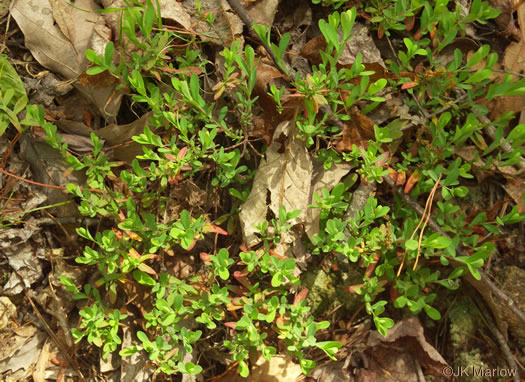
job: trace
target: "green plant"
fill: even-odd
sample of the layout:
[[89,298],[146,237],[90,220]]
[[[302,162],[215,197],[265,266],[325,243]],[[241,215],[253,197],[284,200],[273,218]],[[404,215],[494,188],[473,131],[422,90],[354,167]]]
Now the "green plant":
[[23,84],[15,69],[11,65],[5,55],[0,55],[0,136],[2,136],[10,124],[14,126],[19,131],[17,132],[22,133],[22,125],[18,118],[18,114],[24,110],[28,102],[28,98]]
[[[109,160],[97,135],[92,133],[93,152],[80,158],[70,153],[54,125],[45,120],[43,110],[28,106],[25,124],[42,126],[50,145],[59,150],[68,165],[87,174],[87,188],[69,184],[68,190],[81,200],[79,210],[83,215],[104,217],[111,229],[79,228],[77,232],[87,244],[77,263],[96,267],[95,282],[80,288],[63,276],[64,287],[86,303],[80,311],[81,321],[73,336],[102,348],[104,358],[120,347],[119,327],[128,324],[121,301],[122,285],[134,285],[148,303],[139,318],[141,326],[132,345],[119,351],[123,357],[144,350],[159,372],[197,374],[203,370],[192,353],[204,337],[225,345],[243,377],[249,374],[249,354],[257,349],[269,360],[281,346],[297,358],[305,374],[315,367],[307,352],[311,348],[320,349],[333,359],[341,344],[316,339],[330,324],[313,317],[305,299],[307,290],[301,289],[294,259],[281,256],[275,251],[302,211],[287,211],[284,206],[258,226],[261,246],[248,249],[231,242],[240,201],[247,201],[255,162],[247,146],[255,107],[256,58],[253,47],[235,42],[219,54],[224,60],[215,82],[205,81],[206,63],[193,38],[178,58],[174,41],[183,37],[161,29],[161,19],[150,1],[143,6],[135,4],[123,10],[121,29],[127,43],[120,51],[133,52],[116,63],[113,44],[107,44],[104,55],[85,52],[92,65],[87,74],[110,73],[128,87],[133,101],[152,111],[144,132],[133,137],[144,153],[126,165]],[[318,24],[327,46],[320,54],[321,63],[307,75],[295,74],[288,89],[271,86],[269,93],[281,112],[285,95],[304,100],[304,113],[297,113],[295,139],[302,139],[311,154],[328,170],[336,163],[350,163],[356,172],[331,189],[315,194],[313,208],[320,208],[320,232],[305,244],[313,254],[327,256],[337,254],[362,272],[362,283],[348,287],[348,292],[362,295],[365,310],[383,335],[395,324],[387,315],[393,306],[439,319],[440,313],[433,305],[440,288],[457,289],[462,276],[468,272],[475,277],[495,246],[477,234],[483,229],[496,236],[504,225],[521,222],[525,217],[516,207],[490,219],[484,211],[467,221],[458,201],[470,193],[463,179],[472,179],[472,164],[456,156],[456,149],[468,142],[478,146],[478,158],[507,167],[521,160],[525,131],[522,124],[512,128],[505,141],[513,147],[509,153],[498,150],[509,115],[496,122],[496,141],[483,145],[483,117],[488,111],[475,103],[475,99],[525,93],[525,80],[514,81],[508,76],[500,83],[491,83],[490,77],[498,58],[483,45],[467,61],[458,49],[445,67],[436,56],[469,23],[492,19],[497,13],[478,0],[473,1],[470,16],[460,19],[459,7],[451,11],[447,0],[431,2],[378,0],[370,2],[365,9],[373,26],[392,39],[398,29],[409,33],[407,19],[418,16],[420,36],[402,36],[405,47],[388,66],[395,75],[376,79],[358,54],[352,65],[343,67],[338,64],[357,16],[356,8],[333,14]],[[426,119],[425,127],[410,132],[404,121],[397,117],[373,128],[374,138],[338,151],[333,142],[345,132],[333,120],[350,121],[349,109],[358,106],[365,116],[386,100],[386,95],[402,97],[410,112]],[[408,175],[404,191],[414,199],[425,198],[430,202],[440,187],[435,220],[450,237],[424,230],[427,223],[399,199],[385,200],[386,191],[368,198],[362,207],[348,215],[348,208],[353,205],[352,187],[356,182],[381,184],[385,176],[400,173]],[[171,187],[190,180],[206,187],[214,206],[204,212],[174,200]],[[166,261],[175,254],[199,254],[203,263],[189,277],[179,278],[167,270]],[[283,72],[288,73],[285,54],[290,38],[286,33],[276,44],[268,28],[255,26],[258,35],[270,48]],[[457,256],[456,248],[467,248],[470,256]],[[410,76],[401,70],[412,70],[417,65],[423,68]],[[339,8],[347,1],[325,1]],[[213,25],[213,14],[199,15]],[[485,60],[482,70],[471,69]],[[227,231],[218,226],[228,220]],[[462,104],[451,101],[461,96]]]

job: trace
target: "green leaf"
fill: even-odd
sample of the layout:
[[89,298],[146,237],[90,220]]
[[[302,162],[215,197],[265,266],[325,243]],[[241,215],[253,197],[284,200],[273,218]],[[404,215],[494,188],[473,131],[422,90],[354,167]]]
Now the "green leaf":
[[104,60],[105,58],[105,63],[106,67],[110,67],[111,66],[114,52],[114,46],[112,41],[111,41],[107,43],[105,47],[105,55]]
[[151,342],[150,343],[149,339],[145,333],[141,331],[137,331],[137,338],[144,344],[150,344]]
[[202,368],[200,365],[196,365],[191,362],[189,362],[184,365],[184,366],[186,373],[190,375],[196,375],[201,373],[203,369]]
[[476,72],[465,81],[467,83],[478,83],[489,78],[492,74],[492,70],[490,69],[483,69]]
[[319,22],[319,27],[328,44],[330,44],[334,47],[338,47],[339,45],[338,34],[335,28],[324,20],[325,19],[321,19]]
[[408,239],[410,240],[405,241],[405,247],[410,250],[416,250],[418,247],[418,241],[412,239]]
[[129,347],[122,349],[119,353],[119,355],[123,357],[130,356],[138,352],[139,350],[136,345],[131,347]]
[[283,277],[282,273],[278,272],[279,273],[274,274],[271,280],[271,283],[272,287],[278,287],[282,284],[283,278]]
[[447,237],[439,236],[439,234],[433,234],[424,242],[424,246],[428,248],[432,248],[441,249],[446,248],[452,243],[451,239]]
[[245,378],[248,377],[249,373],[249,369],[247,364],[244,360],[240,360],[242,361],[239,361],[238,371],[240,376]]
[[434,320],[438,320],[441,319],[441,315],[440,312],[428,304],[424,306],[424,309],[426,313],[430,318]]
[[135,270],[133,274],[134,277],[137,282],[143,285],[153,286],[157,283],[156,282],[153,278],[144,272],[139,270]]
[[230,275],[229,270],[225,268],[221,268],[217,270],[219,277],[223,280],[228,280],[228,279]]
[[[11,65],[5,55],[0,55],[0,90],[1,98],[4,98],[2,103],[6,107],[14,108],[15,104],[17,109],[23,109],[27,103],[28,99],[23,82],[21,80],[16,71]],[[17,116],[13,114],[10,119],[12,124],[22,133],[21,125],[18,122]],[[0,135],[2,135],[5,128],[0,128]],[[10,110],[6,109],[4,111],[7,115]],[[11,93],[10,97],[6,97],[6,93]],[[6,117],[0,117],[1,121]]]
[[341,348],[342,344],[336,341],[323,341],[325,342],[320,342],[316,343],[316,346],[324,351],[332,360],[337,360],[334,356],[338,351]]
[[96,75],[106,71],[107,69],[107,68],[100,66],[95,66],[91,67],[86,70],[86,74],[91,75]]

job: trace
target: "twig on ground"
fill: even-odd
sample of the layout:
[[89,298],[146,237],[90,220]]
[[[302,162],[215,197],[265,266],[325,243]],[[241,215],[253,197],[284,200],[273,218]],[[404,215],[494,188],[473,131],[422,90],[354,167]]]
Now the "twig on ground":
[[[65,191],[68,189],[64,186],[59,186],[48,184],[39,183],[34,181],[29,180],[18,176],[8,171],[1,169],[0,168],[0,173],[2,173],[8,176],[16,179],[26,183],[42,187],[49,188],[57,189],[60,190]],[[89,191],[101,194],[104,194],[104,191],[97,189],[95,189],[89,188]],[[84,190],[83,188],[80,189]]]

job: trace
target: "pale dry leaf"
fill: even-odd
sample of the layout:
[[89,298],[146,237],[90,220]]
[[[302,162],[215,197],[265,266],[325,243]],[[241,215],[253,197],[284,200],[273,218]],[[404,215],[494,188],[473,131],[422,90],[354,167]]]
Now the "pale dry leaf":
[[[180,2],[169,0],[159,0],[159,4],[161,16],[164,20],[165,19],[176,22],[185,28],[186,30],[191,31],[192,27],[192,23],[191,18]],[[156,2],[154,0],[153,4],[156,6]]]
[[[127,357],[122,357],[121,364],[121,371],[120,382],[149,381],[153,374],[154,370],[151,368],[145,367],[148,361],[148,357],[145,351],[142,350]],[[136,343],[134,330],[133,330],[128,326],[123,326],[122,347],[123,348],[131,347]]]
[[24,34],[26,46],[41,65],[67,79],[71,79],[80,75],[87,65],[84,53],[87,47],[95,24],[99,16],[94,12],[101,8],[92,0],[76,0],[75,7],[71,9],[71,17],[74,21],[74,33],[68,26],[68,37],[61,31],[60,27],[54,24],[53,12],[49,0],[42,0],[36,3],[30,0],[15,0],[11,6],[11,14]]
[[[75,0],[75,7],[71,7],[71,19],[75,21],[68,29],[68,36],[64,35],[59,26],[54,24],[53,12],[49,0],[43,0],[36,3],[30,0],[16,0],[11,7],[11,13],[25,36],[25,45],[41,65],[53,72],[58,74],[67,80],[76,79],[87,69],[89,63],[85,57],[85,52],[88,47],[94,48],[101,54],[108,41],[99,42],[100,33],[94,33],[95,27],[102,16],[96,13],[100,8],[94,0]],[[111,121],[115,120],[123,95],[123,91],[115,91],[115,85],[102,87],[91,84],[76,84],[77,88],[98,108],[99,113]],[[105,39],[109,33],[106,31]],[[93,36],[95,41],[90,41]]]
[[[401,380],[396,374],[402,375],[411,378],[408,374],[412,374],[404,364],[400,369],[400,361],[404,353],[409,354],[410,364],[413,365],[414,356],[428,374],[441,376],[443,368],[448,365],[439,352],[426,340],[423,327],[417,317],[411,317],[395,324],[393,328],[389,329],[388,334],[384,337],[376,331],[370,333],[367,343],[368,349],[366,351],[372,354],[391,354],[395,348],[395,354],[393,360],[382,359],[385,361],[385,366],[395,380]],[[392,369],[386,366],[389,365]]]
[[238,374],[231,378],[228,379],[232,382],[295,382],[302,374],[300,366],[298,364],[294,363],[291,357],[286,355],[275,355],[268,361],[261,355],[254,364],[251,369],[250,374],[247,378],[240,377]]
[[67,39],[72,42],[75,41],[75,35],[76,37],[75,28],[71,13],[72,8],[68,5],[62,0],[49,0],[52,11],[53,17],[55,21],[59,28]]
[[181,2],[186,12],[190,15],[193,29],[199,36],[203,40],[208,41],[221,46],[229,47],[236,38],[240,38],[243,41],[242,33],[244,25],[240,19],[231,8],[226,0],[201,0],[201,10],[202,14],[213,13],[215,20],[212,27],[198,15],[197,9],[194,0],[188,0]]
[[21,369],[26,370],[30,369],[36,362],[43,346],[44,341],[47,336],[44,332],[38,331],[29,339],[23,338],[24,342],[17,343],[20,347],[15,350],[14,354],[10,357],[0,361],[0,373],[2,374],[8,371],[14,372]]
[[[381,57],[381,54],[374,41],[370,35],[366,26],[356,21],[351,31],[352,36],[345,46],[342,54],[338,61],[342,65],[352,65],[358,53],[361,53],[363,63],[378,63],[385,67],[385,65]],[[342,32],[340,32],[339,38],[342,39]]]
[[279,2],[279,0],[259,0],[245,7],[254,22],[255,23],[260,25],[264,25],[269,28],[273,25],[273,23]]
[[24,291],[24,288],[31,288],[31,285],[43,277],[43,271],[41,263],[34,255],[32,247],[29,243],[25,243],[17,247],[6,248],[4,251],[9,260],[9,266],[16,272],[12,272],[10,277],[3,287],[3,294],[7,296],[14,296]]
[[16,322],[16,307],[7,296],[0,296],[0,332],[12,325]]
[[0,347],[0,361],[5,361],[12,357],[14,353],[18,350],[36,334],[37,330],[33,325],[28,324],[14,329],[13,328],[12,335],[5,335],[3,338],[2,347]]
[[[514,42],[509,45],[505,51],[505,56],[502,63],[507,71],[515,73],[525,73],[525,3],[523,3],[517,8],[518,20],[521,30],[521,38],[519,42]],[[503,112],[508,111],[520,112],[525,109],[525,96],[521,95],[513,95],[509,96],[503,96],[496,99],[495,104],[490,115],[491,119],[496,119],[500,117]]]
[[47,339],[40,353],[33,372],[32,375],[34,382],[45,382],[45,372],[51,357],[51,341]]
[[[256,174],[250,195],[241,208],[240,217],[244,237],[247,244],[254,244],[257,240],[255,225],[265,221],[269,206],[275,216],[279,216],[279,209],[282,203],[288,212],[300,210],[301,214],[288,223],[293,225],[305,222],[307,206],[310,199],[310,195],[312,172],[312,161],[303,142],[291,136],[284,145],[279,142],[279,138],[283,135],[287,137],[292,122],[288,121],[280,124],[275,131],[273,142],[267,149],[266,156],[262,161]],[[267,200],[267,192],[270,192],[270,202],[268,207]]]

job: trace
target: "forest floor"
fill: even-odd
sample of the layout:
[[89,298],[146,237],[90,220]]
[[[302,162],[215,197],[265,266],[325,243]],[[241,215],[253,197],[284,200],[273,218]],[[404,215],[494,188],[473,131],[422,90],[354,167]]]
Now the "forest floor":
[[525,5],[518,1],[270,0],[137,1],[133,0],[9,0],[0,9],[0,379],[4,381],[320,381],[364,381],[483,380],[516,381],[525,379],[525,104]]

